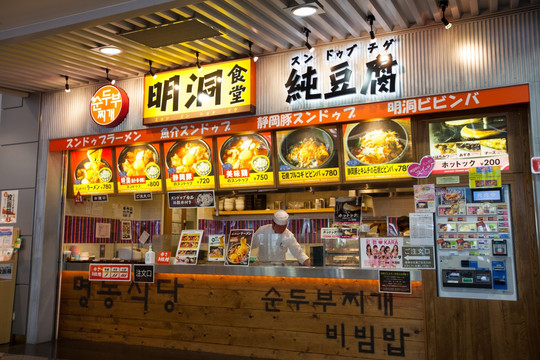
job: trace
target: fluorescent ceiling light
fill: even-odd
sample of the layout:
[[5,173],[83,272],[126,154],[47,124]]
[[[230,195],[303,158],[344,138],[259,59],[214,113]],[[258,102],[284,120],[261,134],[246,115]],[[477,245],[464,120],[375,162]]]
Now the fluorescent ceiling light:
[[309,16],[315,14],[317,11],[317,7],[313,5],[300,5],[302,6],[294,7],[292,10],[292,14],[296,16],[304,17],[305,16]]
[[111,56],[117,55],[123,52],[122,51],[120,48],[119,48],[113,45],[106,45],[108,46],[103,46],[92,49],[100,52],[103,54]]

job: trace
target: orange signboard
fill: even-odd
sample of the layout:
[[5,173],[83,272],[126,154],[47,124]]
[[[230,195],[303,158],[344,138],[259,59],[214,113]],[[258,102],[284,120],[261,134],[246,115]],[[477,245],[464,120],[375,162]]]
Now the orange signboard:
[[102,149],[91,149],[84,151],[75,151],[71,152],[71,174],[73,181],[74,195],[81,194],[79,195],[107,194],[114,193],[113,178],[113,161],[111,148],[104,148]]
[[95,147],[126,145],[137,142],[145,142],[166,141],[206,136],[224,135],[249,131],[283,129],[315,125],[344,123],[377,118],[393,118],[397,117],[489,107],[530,102],[528,85],[517,85],[508,87],[446,94],[381,102],[312,110],[298,111],[276,114],[238,118],[201,121],[168,126],[114,133],[93,135],[51,140],[49,144],[49,151],[56,151],[80,149]]
[[138,145],[116,148],[117,164],[118,193],[149,192],[158,192],[162,190],[161,158],[160,147],[158,143],[150,144]]
[[274,185],[274,177],[271,156],[271,148],[272,144],[271,133],[267,132],[265,133],[256,133],[230,136],[217,138],[217,142],[219,170],[219,184],[220,188],[256,187]]
[[206,139],[195,139],[164,143],[164,147],[166,176],[166,185],[167,191],[182,190],[207,189],[214,189],[215,183],[213,164],[213,146],[211,137]]
[[129,99],[126,92],[122,89],[116,86],[110,84],[101,87],[92,95],[90,110],[91,116],[95,123],[102,126],[109,127],[114,127],[120,124],[125,118],[129,109]]

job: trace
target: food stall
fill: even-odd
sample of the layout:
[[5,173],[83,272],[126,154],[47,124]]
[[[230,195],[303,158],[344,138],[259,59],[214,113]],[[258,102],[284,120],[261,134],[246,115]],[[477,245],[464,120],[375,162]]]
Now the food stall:
[[[424,276],[430,277],[436,267],[438,276],[448,276],[438,265],[462,249],[448,253],[432,239],[444,238],[443,230],[433,224],[453,223],[444,212],[445,204],[434,175],[454,186],[468,186],[469,165],[459,165],[465,161],[507,170],[511,164],[519,164],[518,156],[506,145],[520,129],[522,121],[504,121],[507,126],[482,138],[484,119],[495,119],[484,109],[469,108],[458,115],[433,115],[396,117],[383,112],[372,118],[344,118],[343,122],[292,127],[283,125],[260,129],[256,117],[212,121],[192,125],[215,129],[212,134],[184,135],[174,125],[100,135],[51,140],[50,151],[63,151],[65,179],[59,337],[208,351],[247,356],[297,358],[299,354],[360,357],[366,354],[420,358],[425,356],[425,291],[438,291],[424,285]],[[240,240],[270,220],[273,211],[282,208],[290,212],[289,228],[312,259],[313,267],[301,267],[292,259],[280,264],[261,264],[249,250],[249,242]],[[516,292],[513,244],[511,236],[506,241],[505,267],[511,290],[499,289],[507,300],[515,300]],[[515,94],[527,89],[515,88],[502,89],[510,103],[520,103]],[[485,241],[488,256],[500,256],[496,241]],[[396,227],[398,217],[410,217],[410,231]],[[155,264],[143,264],[150,245],[156,254]],[[518,119],[517,111],[505,111],[504,119]],[[516,182],[514,175],[505,175],[504,184]],[[451,268],[467,265],[454,259]],[[431,142],[416,140],[429,133]],[[477,96],[490,99],[489,89]],[[363,105],[355,106],[361,115]],[[504,203],[511,212],[507,196]],[[424,156],[433,164],[425,165]]]

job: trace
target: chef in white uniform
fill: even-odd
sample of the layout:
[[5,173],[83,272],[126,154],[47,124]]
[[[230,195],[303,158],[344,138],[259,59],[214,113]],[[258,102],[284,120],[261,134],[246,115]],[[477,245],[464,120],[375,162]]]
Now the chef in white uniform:
[[288,213],[283,210],[277,210],[273,215],[271,224],[261,226],[254,234],[252,244],[252,249],[259,249],[258,254],[258,258],[260,262],[285,262],[287,250],[290,250],[291,254],[297,259],[299,263],[305,266],[311,266],[311,261],[297,241],[292,232],[287,229],[289,217]]

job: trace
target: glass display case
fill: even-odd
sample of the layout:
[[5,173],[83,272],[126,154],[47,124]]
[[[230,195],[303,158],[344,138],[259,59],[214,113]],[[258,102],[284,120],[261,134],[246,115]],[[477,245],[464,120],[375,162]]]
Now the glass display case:
[[359,266],[360,262],[360,253],[359,238],[335,238],[331,239],[323,239],[324,249],[324,266]]

